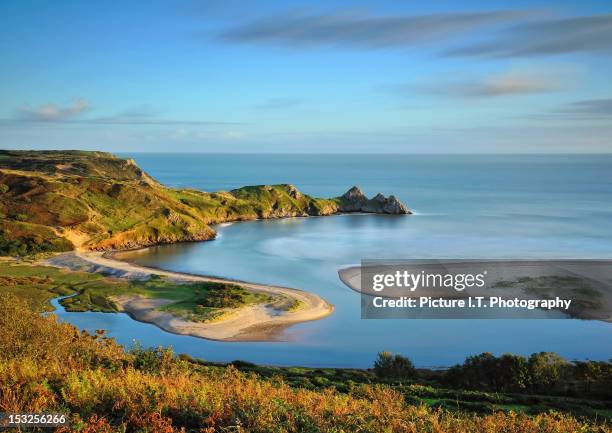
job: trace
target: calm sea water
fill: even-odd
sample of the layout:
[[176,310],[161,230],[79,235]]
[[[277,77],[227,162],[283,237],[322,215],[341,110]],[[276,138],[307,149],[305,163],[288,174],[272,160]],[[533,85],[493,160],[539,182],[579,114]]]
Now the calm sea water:
[[395,194],[417,213],[412,216],[367,216],[359,215],[246,222],[218,227],[219,237],[216,241],[156,247],[133,257],[138,263],[173,270],[289,286],[316,292],[337,307],[332,317],[295,326],[286,331],[289,341],[272,343],[221,343],[166,333],[151,325],[139,323],[122,314],[59,312],[61,317],[85,329],[105,328],[122,343],[129,344],[135,339],[146,345],[171,345],[178,352],[216,361],[242,359],[265,364],[323,366],[370,366],[378,351],[387,350],[404,353],[421,366],[443,366],[462,361],[465,356],[485,351],[527,354],[538,351],[554,351],[572,359],[612,359],[612,324],[568,319],[521,320],[360,320],[360,296],[346,287],[338,280],[337,269],[365,258],[612,258],[612,155],[598,156],[544,155],[531,156],[291,155],[178,155],[131,154],[138,164],[161,182],[174,187],[190,187],[210,191],[256,184],[293,183],[304,193],[326,197],[339,195],[356,183],[370,196],[378,192]]

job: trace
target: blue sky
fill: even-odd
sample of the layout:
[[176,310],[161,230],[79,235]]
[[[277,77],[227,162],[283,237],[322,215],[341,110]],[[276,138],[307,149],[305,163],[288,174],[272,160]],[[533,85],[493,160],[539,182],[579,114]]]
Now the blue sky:
[[508,153],[545,152],[612,152],[612,4],[605,1],[360,2],[306,1],[207,1],[96,2],[5,0],[0,5],[0,148],[70,148],[154,152]]

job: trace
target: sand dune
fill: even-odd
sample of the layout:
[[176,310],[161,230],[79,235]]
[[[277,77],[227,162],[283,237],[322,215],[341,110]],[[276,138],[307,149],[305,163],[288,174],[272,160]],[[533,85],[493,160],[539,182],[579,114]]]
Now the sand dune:
[[294,311],[284,311],[260,304],[244,307],[222,320],[210,323],[190,322],[156,309],[170,301],[162,299],[153,299],[140,296],[122,296],[114,298],[121,310],[127,313],[136,320],[153,324],[168,332],[215,340],[234,341],[266,341],[282,339],[282,331],[288,327],[298,323],[320,319],[333,313],[334,307],[319,296],[305,291],[282,287],[165,271],[141,266],[115,259],[112,254],[96,252],[72,252],[58,255],[48,260],[44,264],[82,271],[97,272],[122,278],[145,279],[154,273],[176,281],[194,282],[198,281],[230,283],[238,284],[250,290],[271,295],[280,295],[300,302],[300,308]]

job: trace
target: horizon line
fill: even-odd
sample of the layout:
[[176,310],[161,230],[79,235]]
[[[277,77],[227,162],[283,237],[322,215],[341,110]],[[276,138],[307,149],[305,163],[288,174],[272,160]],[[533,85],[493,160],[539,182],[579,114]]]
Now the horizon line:
[[46,148],[42,149],[30,148],[23,149],[22,148],[0,148],[0,151],[29,151],[33,152],[40,151],[63,151],[68,152],[73,151],[96,152],[102,152],[116,154],[149,154],[153,155],[157,154],[162,155],[166,154],[181,155],[339,155],[343,156],[350,155],[407,155],[438,156],[451,155],[455,156],[467,155],[465,156],[476,155],[505,156],[534,155],[569,155],[573,156],[580,155],[612,155],[612,151],[596,152],[558,152],[554,151],[546,152],[266,152],[228,152],[176,151],[133,151],[119,150],[81,149],[71,148],[73,149],[52,149]]

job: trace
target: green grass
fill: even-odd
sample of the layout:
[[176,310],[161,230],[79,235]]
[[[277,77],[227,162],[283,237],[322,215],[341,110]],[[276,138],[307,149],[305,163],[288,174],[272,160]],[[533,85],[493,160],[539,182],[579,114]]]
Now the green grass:
[[293,312],[298,310],[303,307],[303,302],[299,300],[295,299],[296,300],[292,300],[290,304],[285,308],[286,311]]
[[[107,296],[112,293],[129,291],[129,283],[119,280],[107,278],[100,275],[80,272],[70,272],[51,267],[23,265],[16,265],[9,262],[0,262],[0,279],[15,278],[13,284],[0,284],[0,292],[11,293],[28,300],[30,304],[40,311],[49,311],[53,309],[49,304],[50,299],[63,295],[79,294],[77,296],[64,300],[67,309],[71,311],[116,311],[116,308],[111,308]],[[33,281],[32,278],[45,280],[43,281]],[[101,299],[100,294],[104,294]]]
[[165,187],[152,179],[131,161],[117,158],[110,154],[98,152],[54,152],[0,151],[0,216],[0,255],[20,256],[46,251],[65,251],[73,246],[62,237],[61,229],[67,229],[84,234],[86,240],[83,246],[98,249],[123,249],[184,241],[208,240],[214,238],[216,232],[208,225],[222,222],[268,218],[332,214],[338,211],[339,201],[335,199],[317,199],[301,193],[290,184],[249,186],[226,192],[209,193],[193,190],[178,190]]
[[[567,413],[586,418],[612,421],[612,401],[564,396],[502,393],[473,390],[449,389],[441,385],[437,380],[430,378],[415,379],[402,382],[385,380],[377,377],[372,370],[355,369],[262,366],[243,361],[236,361],[226,364],[211,363],[203,361],[191,360],[191,362],[210,368],[225,368],[228,364],[245,373],[253,373],[262,378],[281,380],[293,387],[319,391],[331,388],[339,392],[350,394],[363,385],[383,385],[388,386],[401,393],[409,404],[426,406],[459,413],[468,412],[482,414],[494,413],[498,411],[523,413],[533,415],[554,411]],[[422,369],[426,376],[429,372]]]
[[262,303],[270,303],[274,301],[272,297],[262,294],[249,291],[237,285],[218,283],[198,283],[190,285],[190,290],[182,295],[179,301],[164,306],[159,309],[168,311],[187,320],[197,322],[202,322],[218,320],[227,313],[231,311],[248,305]]
[[250,291],[233,284],[201,282],[182,284],[157,277],[144,281],[133,281],[107,277],[97,274],[67,271],[51,267],[26,265],[0,261],[0,293],[11,293],[26,299],[40,311],[48,311],[52,309],[49,303],[50,299],[63,295],[75,295],[60,301],[67,311],[81,312],[85,311],[108,312],[118,312],[118,307],[111,298],[122,295],[136,295],[152,298],[166,299],[173,302],[160,308],[187,319],[195,321],[204,321],[216,319],[222,315],[247,305],[275,301],[268,296]]

